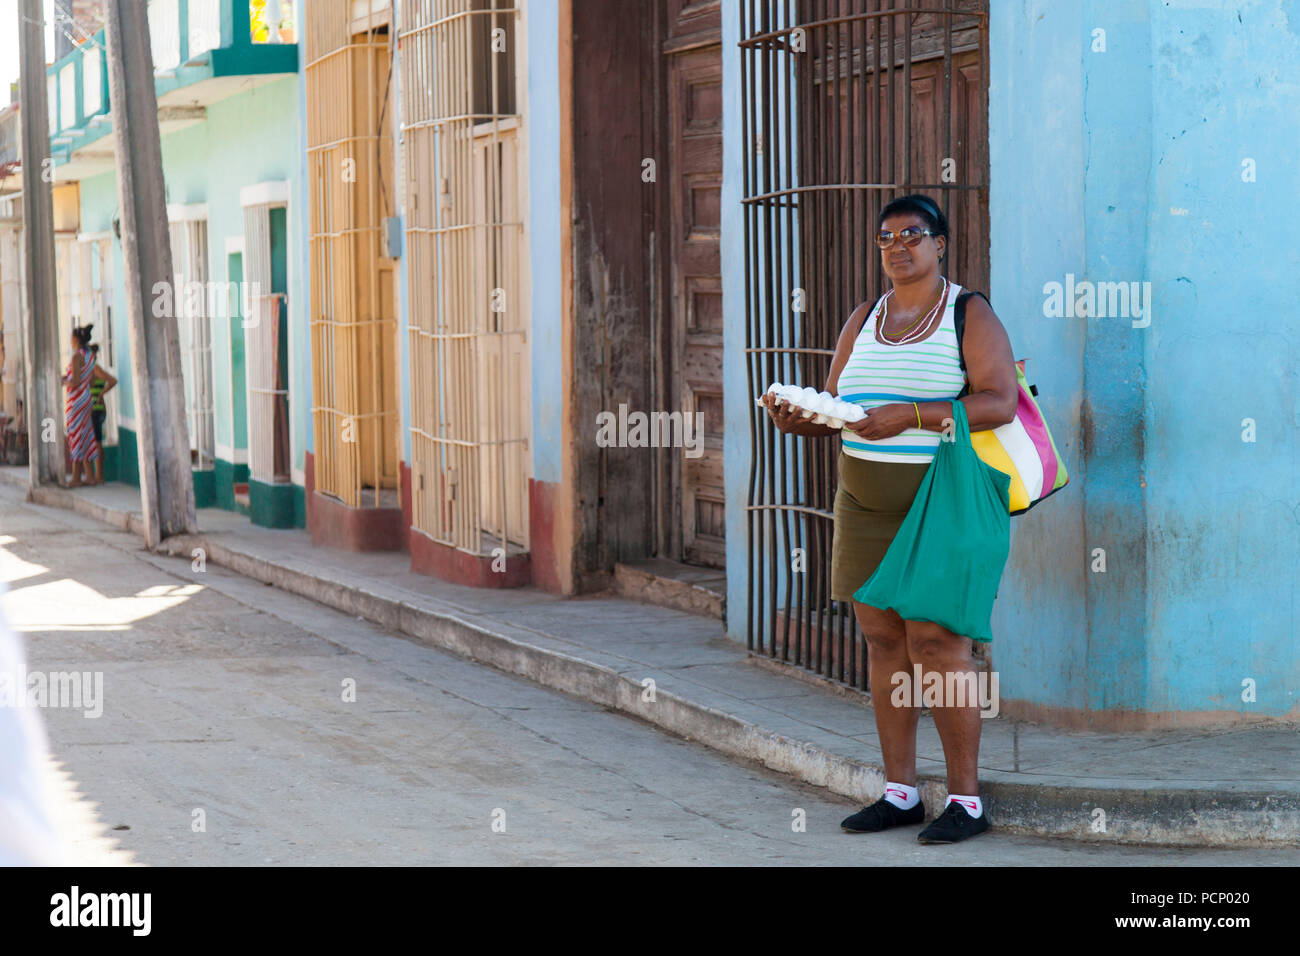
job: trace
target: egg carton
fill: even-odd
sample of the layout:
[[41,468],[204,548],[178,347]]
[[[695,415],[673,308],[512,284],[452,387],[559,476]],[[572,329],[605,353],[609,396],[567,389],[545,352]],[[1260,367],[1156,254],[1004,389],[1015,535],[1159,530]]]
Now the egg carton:
[[[776,405],[788,404],[799,410],[804,419],[811,419],[814,424],[824,424],[835,429],[860,421],[866,414],[861,406],[843,401],[826,391],[819,392],[813,388],[773,383],[765,394],[774,394]],[[761,396],[755,401],[761,405],[763,401]]]

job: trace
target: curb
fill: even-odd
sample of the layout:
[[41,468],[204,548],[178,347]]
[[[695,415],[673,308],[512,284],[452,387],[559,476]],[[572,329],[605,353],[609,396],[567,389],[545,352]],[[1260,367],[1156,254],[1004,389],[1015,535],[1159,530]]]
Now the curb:
[[[452,613],[425,610],[347,582],[286,567],[226,546],[218,539],[201,533],[164,539],[156,553],[188,558],[195,547],[203,548],[207,559],[232,571],[419,640],[425,644],[621,712],[734,758],[754,761],[796,779],[863,802],[882,793],[885,780],[882,766],[841,755],[818,745],[784,736],[737,716],[660,689],[647,701],[641,683],[600,664],[544,648],[487,629]],[[1300,845],[1300,796],[1194,788],[1057,786],[989,779],[982,775],[980,789],[996,828],[1005,832],[1099,843],[1197,847],[1284,847]],[[69,509],[123,530],[139,532],[142,522],[137,516],[90,503],[64,489],[42,487],[28,497],[36,503]],[[923,801],[934,810],[942,806],[947,794],[943,779],[923,776],[918,783]],[[1097,819],[1104,821],[1105,832],[1092,831]]]

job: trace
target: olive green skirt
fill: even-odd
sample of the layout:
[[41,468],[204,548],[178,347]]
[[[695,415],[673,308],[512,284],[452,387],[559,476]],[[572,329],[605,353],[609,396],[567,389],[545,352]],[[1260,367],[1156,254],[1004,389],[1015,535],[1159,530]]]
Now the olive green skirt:
[[834,503],[831,582],[833,600],[851,602],[854,593],[876,570],[904,519],[929,467],[929,463],[895,463],[856,458],[841,451],[839,458],[839,481]]

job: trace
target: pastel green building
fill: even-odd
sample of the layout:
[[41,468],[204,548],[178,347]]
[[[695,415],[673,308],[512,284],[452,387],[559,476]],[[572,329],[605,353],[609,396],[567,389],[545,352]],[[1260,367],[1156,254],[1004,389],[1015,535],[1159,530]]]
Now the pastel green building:
[[[248,512],[256,524],[277,527],[305,526],[304,467],[311,440],[310,357],[304,274],[299,55],[293,5],[235,0],[151,0],[149,11],[174,280],[168,288],[155,289],[154,312],[175,314],[179,328],[196,505]],[[139,472],[123,266],[104,35],[103,31],[50,67],[51,143],[56,184],[76,183],[79,206],[75,234],[59,234],[72,267],[59,292],[73,304],[69,322],[95,321],[102,359],[119,378],[106,429],[106,478],[137,484]]]

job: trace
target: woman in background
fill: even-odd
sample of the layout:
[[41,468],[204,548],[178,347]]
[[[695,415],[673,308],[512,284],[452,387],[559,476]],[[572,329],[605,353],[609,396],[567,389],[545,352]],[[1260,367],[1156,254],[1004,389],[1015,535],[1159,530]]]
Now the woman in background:
[[94,354],[89,349],[91,325],[73,328],[71,338],[73,353],[71,361],[63,379],[67,392],[65,411],[68,455],[71,462],[71,478],[67,486],[74,487],[92,483],[91,463],[99,454],[91,414],[93,401],[90,387],[96,365]]
[[105,394],[117,385],[117,379],[99,364],[98,360],[100,348],[99,344],[91,344],[90,348],[95,360],[92,379],[90,385],[92,400],[91,419],[98,450],[94,460],[94,484],[103,483],[104,454],[103,445],[103,426],[106,416]]

